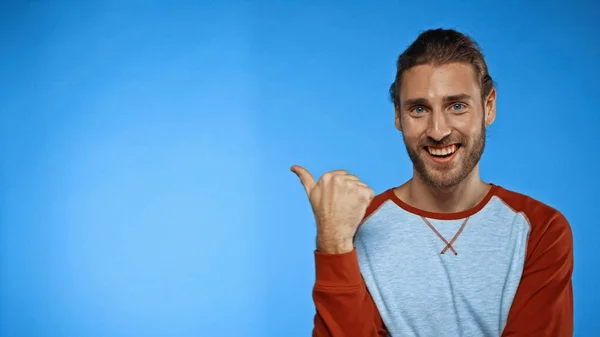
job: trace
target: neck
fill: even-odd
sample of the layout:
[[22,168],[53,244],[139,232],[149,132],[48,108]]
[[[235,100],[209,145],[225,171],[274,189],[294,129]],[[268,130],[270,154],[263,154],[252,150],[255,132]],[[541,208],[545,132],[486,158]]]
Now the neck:
[[477,205],[485,196],[488,192],[491,186],[481,180],[479,174],[477,165],[470,174],[461,182],[457,185],[449,188],[442,189],[433,187],[424,181],[420,175],[415,171],[413,178],[399,188],[398,195],[403,201],[412,206],[429,212],[446,213],[453,213],[467,210]]

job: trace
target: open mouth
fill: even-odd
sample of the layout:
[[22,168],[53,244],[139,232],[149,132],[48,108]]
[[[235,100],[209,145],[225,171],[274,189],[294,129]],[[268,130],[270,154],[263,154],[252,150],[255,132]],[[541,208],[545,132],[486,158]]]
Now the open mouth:
[[448,146],[442,147],[436,147],[426,146],[425,149],[433,158],[434,160],[443,162],[448,161],[453,157],[461,145],[459,144],[453,144]]

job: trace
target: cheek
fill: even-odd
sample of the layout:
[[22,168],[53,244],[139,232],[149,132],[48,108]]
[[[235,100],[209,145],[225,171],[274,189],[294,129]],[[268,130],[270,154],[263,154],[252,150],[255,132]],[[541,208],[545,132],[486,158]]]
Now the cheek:
[[421,136],[426,133],[427,129],[427,122],[425,118],[419,119],[415,119],[407,118],[402,121],[402,131],[405,139],[413,141],[418,141]]
[[479,116],[469,115],[471,116],[463,116],[467,118],[459,118],[455,119],[454,124],[454,129],[464,136],[468,138],[474,138],[478,137],[481,133],[484,126]]
[[473,114],[467,113],[469,114],[458,115],[460,116],[454,116],[457,117],[453,119],[453,126],[458,130],[469,132],[474,129],[475,123],[475,118],[474,114]]
[[420,140],[419,139],[419,138],[409,134],[403,133],[402,132],[404,142],[406,146],[410,148],[414,148],[418,146]]

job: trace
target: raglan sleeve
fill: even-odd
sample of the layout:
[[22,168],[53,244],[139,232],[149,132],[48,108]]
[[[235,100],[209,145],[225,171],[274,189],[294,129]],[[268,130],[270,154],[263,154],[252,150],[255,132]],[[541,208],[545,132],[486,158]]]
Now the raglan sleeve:
[[528,242],[528,247],[522,277],[510,310],[505,328],[502,335],[504,337],[534,336],[539,337],[573,337],[573,301],[572,276],[574,263],[573,254],[573,238],[571,228],[566,218],[558,212],[548,223],[548,225],[532,227]]
[[313,290],[313,298],[316,309],[314,320],[313,337],[374,337],[387,336],[387,332],[374,302],[368,291],[360,272],[356,249],[350,252],[341,254],[325,254],[315,251],[316,279]]

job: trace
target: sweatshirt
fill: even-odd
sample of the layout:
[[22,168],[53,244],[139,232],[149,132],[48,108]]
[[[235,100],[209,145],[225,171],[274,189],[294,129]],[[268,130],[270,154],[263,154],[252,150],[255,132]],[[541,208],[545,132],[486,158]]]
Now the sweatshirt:
[[364,219],[355,236],[353,251],[342,254],[326,254],[315,251],[316,280],[313,290],[315,308],[313,337],[369,337],[386,336],[401,337],[434,336],[506,336],[565,337],[573,335],[573,294],[572,290],[573,242],[570,224],[560,212],[530,197],[493,185],[484,199],[473,208],[458,213],[436,213],[420,210],[401,201],[391,189],[375,197],[368,208]]

